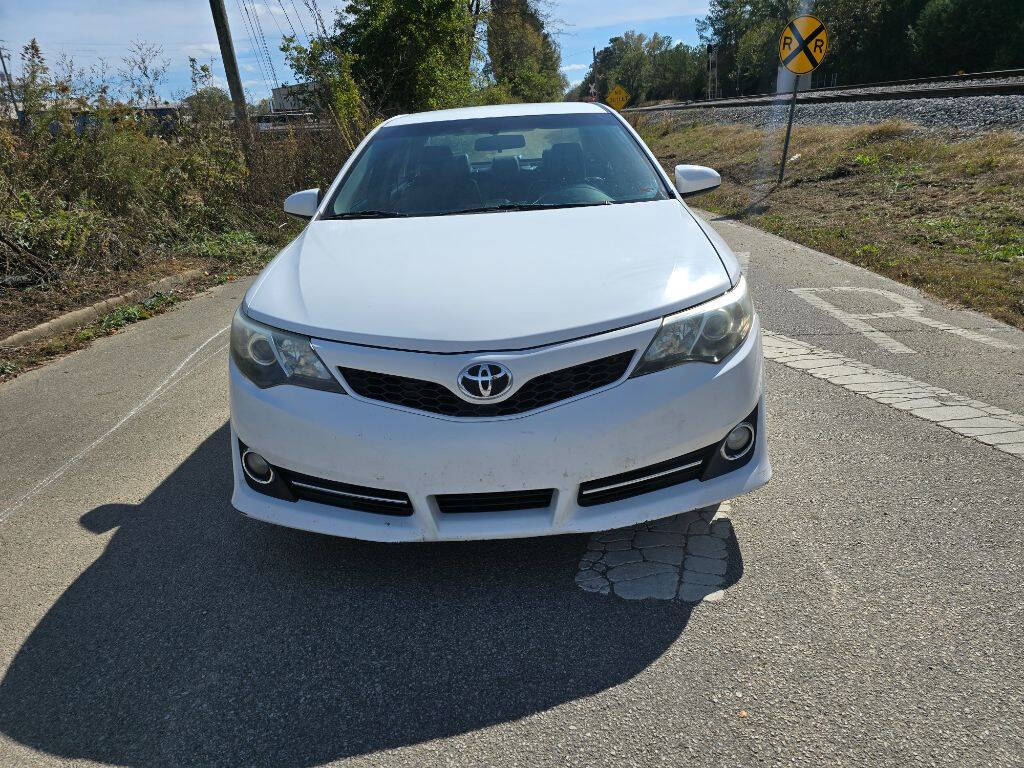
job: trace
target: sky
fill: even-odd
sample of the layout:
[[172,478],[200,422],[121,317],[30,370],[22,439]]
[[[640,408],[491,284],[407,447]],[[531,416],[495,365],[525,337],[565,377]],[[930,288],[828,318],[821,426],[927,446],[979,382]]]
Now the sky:
[[[134,40],[159,45],[170,66],[161,95],[170,101],[185,94],[189,87],[188,56],[212,65],[216,85],[226,85],[208,0],[3,0],[0,4],[0,43],[13,57],[14,75],[20,70],[18,51],[34,36],[51,62],[63,53],[74,59],[75,66],[87,69],[102,62],[114,73]],[[550,7],[563,56],[563,70],[572,84],[580,81],[588,69],[592,47],[603,48],[609,38],[629,29],[647,33],[658,32],[691,44],[697,41],[695,21],[707,12],[707,0],[552,0]],[[279,50],[282,35],[294,29],[303,40],[303,28],[311,33],[315,27],[304,0],[225,0],[244,89],[252,101],[267,97],[273,84],[296,82]],[[328,27],[344,0],[317,0]],[[274,70],[257,54],[263,45],[257,30],[261,27]]]

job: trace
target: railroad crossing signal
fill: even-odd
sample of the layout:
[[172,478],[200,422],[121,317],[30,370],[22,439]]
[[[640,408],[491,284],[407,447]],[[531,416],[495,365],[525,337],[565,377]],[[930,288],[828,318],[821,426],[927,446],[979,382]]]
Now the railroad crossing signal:
[[607,95],[605,100],[607,104],[617,111],[621,111],[629,101],[631,95],[620,85],[616,85]]
[[826,56],[828,48],[828,32],[824,25],[817,17],[804,15],[794,18],[783,30],[779,39],[779,58],[783,66],[792,73],[799,75],[810,73],[820,65]]

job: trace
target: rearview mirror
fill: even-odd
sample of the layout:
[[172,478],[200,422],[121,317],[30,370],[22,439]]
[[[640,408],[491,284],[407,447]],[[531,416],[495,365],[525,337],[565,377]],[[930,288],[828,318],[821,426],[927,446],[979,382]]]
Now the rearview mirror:
[[503,151],[507,149],[513,149],[525,147],[525,136],[521,134],[499,134],[482,137],[477,139],[474,144],[474,148],[476,152],[491,151]]
[[320,200],[320,192],[319,188],[312,188],[294,193],[287,197],[284,203],[284,211],[289,214],[305,219],[309,219],[316,213]]
[[720,186],[721,182],[720,174],[711,168],[695,165],[677,165],[675,169],[675,184],[678,191],[684,197],[693,195],[712,190]]

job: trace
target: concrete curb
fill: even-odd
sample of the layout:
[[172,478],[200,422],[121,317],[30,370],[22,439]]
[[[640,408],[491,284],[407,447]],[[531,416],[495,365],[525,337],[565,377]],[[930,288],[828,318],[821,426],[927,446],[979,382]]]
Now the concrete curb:
[[146,297],[162,289],[181,285],[196,277],[205,273],[204,269],[198,268],[163,278],[144,287],[118,296],[103,300],[92,305],[66,313],[36,326],[18,332],[0,341],[0,347],[17,347],[55,333],[82,325],[104,314],[117,306]]

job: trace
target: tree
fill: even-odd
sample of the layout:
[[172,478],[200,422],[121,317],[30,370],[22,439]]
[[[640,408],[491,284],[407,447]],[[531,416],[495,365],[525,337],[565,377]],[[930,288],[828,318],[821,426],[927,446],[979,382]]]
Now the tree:
[[622,36],[612,38],[607,46],[596,53],[595,61],[579,86],[570,94],[571,98],[588,97],[593,85],[599,100],[603,101],[614,85],[620,85],[628,91],[634,104],[649,99],[696,99],[704,90],[704,59],[700,49],[682,44],[673,44],[672,39],[657,33],[649,37],[634,31],[627,31]]
[[538,9],[528,0],[492,0],[487,25],[487,51],[489,60],[486,71],[510,99],[517,102],[537,102],[561,100],[568,83],[560,70],[561,58],[558,44],[547,31]]
[[960,71],[979,71],[1018,67],[1024,62],[1024,13],[1019,0],[928,0],[910,31],[910,39],[920,71],[924,74],[939,74]]
[[309,85],[309,107],[319,112],[330,114],[347,149],[353,150],[369,126],[370,116],[353,73],[353,65],[356,59],[354,54],[342,50],[337,39],[320,35],[312,37],[308,46],[301,46],[294,37],[286,37],[281,47],[291,68],[301,81]]
[[380,114],[438,109],[462,105],[468,101],[471,88],[470,60],[475,19],[466,0],[351,0],[336,17],[334,42],[340,51],[350,56],[349,67],[367,103]]
[[231,119],[233,114],[233,104],[228,93],[222,89],[214,86],[205,86],[184,98],[182,102],[191,112],[221,119]]

